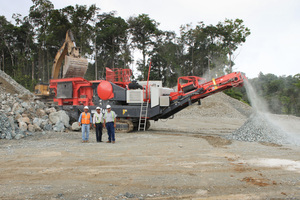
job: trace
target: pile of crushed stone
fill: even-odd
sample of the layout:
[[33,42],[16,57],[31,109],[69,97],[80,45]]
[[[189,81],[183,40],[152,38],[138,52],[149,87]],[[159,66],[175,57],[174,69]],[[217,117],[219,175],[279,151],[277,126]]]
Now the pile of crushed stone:
[[208,97],[207,97],[202,100],[201,101],[201,106],[196,103],[177,113],[175,115],[176,118],[185,118],[206,117],[229,118],[242,119],[246,119],[250,116],[252,112],[252,107],[247,104],[232,98],[225,94],[221,92]]
[[20,139],[31,135],[35,132],[40,132],[44,134],[47,131],[52,131],[61,132],[66,131],[66,128],[69,128],[69,117],[66,112],[62,110],[58,111],[53,107],[49,107],[45,104],[39,100],[35,99],[35,96],[5,73],[0,70],[0,139],[5,139],[9,140],[14,139]]
[[271,120],[269,120],[268,115],[264,113],[257,112],[252,114],[249,118],[240,128],[236,130],[231,134],[225,137],[228,139],[250,142],[263,142],[272,143],[280,145],[285,144],[291,144],[292,142],[287,134],[279,127],[274,124],[273,124]]

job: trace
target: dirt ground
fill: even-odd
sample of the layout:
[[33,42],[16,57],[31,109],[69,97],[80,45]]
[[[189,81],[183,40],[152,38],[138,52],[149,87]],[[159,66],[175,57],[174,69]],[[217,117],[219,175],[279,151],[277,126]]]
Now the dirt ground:
[[96,143],[94,131],[91,132],[90,143],[80,143],[80,132],[58,133],[51,132],[44,135],[37,133],[33,136],[20,140],[0,140],[0,199],[141,199],[300,199],[300,146],[281,146],[273,144],[230,141],[222,137],[242,125],[246,119],[224,119],[220,121],[215,118],[191,119],[185,122],[183,126],[179,126],[183,119],[175,118],[164,123],[162,122],[154,123],[149,131],[140,133],[117,134],[117,144]]

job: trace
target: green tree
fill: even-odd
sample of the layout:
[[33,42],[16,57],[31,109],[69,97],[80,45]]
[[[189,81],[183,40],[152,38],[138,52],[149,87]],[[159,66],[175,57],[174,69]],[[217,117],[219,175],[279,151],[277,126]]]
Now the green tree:
[[150,54],[149,53],[150,49],[153,48],[153,45],[155,41],[156,35],[160,34],[160,32],[158,28],[159,23],[152,19],[146,14],[140,14],[139,16],[135,17],[130,17],[128,20],[129,27],[129,31],[131,35],[131,40],[134,46],[138,49],[142,51],[142,57],[143,55],[142,62],[141,61],[140,64],[139,68],[142,73],[143,78],[147,77],[146,56]]
[[242,19],[234,19],[236,20],[229,19],[225,19],[224,23],[220,22],[217,24],[217,28],[218,28],[222,37],[223,47],[227,52],[229,56],[229,68],[228,70],[231,74],[233,65],[232,60],[232,56],[234,52],[241,44],[245,42],[247,37],[251,34],[250,29],[246,27],[245,26]]
[[160,35],[156,37],[158,37],[153,49],[150,54],[150,55],[152,59],[152,63],[150,77],[151,80],[162,80],[164,86],[165,85],[171,87],[175,86],[177,81],[178,76],[180,69],[179,60],[181,55],[180,52],[180,47],[179,45],[175,43],[176,37],[175,33],[173,32],[164,32]]
[[[49,16],[51,12],[54,8],[54,6],[51,1],[47,0],[32,0],[33,4],[34,5],[30,7],[29,15],[29,19],[31,22],[34,29],[35,34],[35,38],[38,43],[38,53],[37,51],[38,57],[38,66],[39,74],[38,72],[39,77],[44,82],[49,75],[50,61],[51,63],[48,52],[49,53],[46,43],[46,39],[48,34],[47,30],[49,25]],[[46,77],[46,73],[47,71],[47,75]]]
[[67,17],[71,24],[71,28],[75,38],[77,46],[80,47],[82,55],[86,54],[90,55],[93,53],[93,49],[91,44],[93,43],[94,35],[94,29],[92,25],[90,24],[94,23],[94,20],[96,15],[99,10],[99,8],[94,4],[89,7],[85,5],[77,5],[76,3],[75,7],[71,6],[68,6],[62,9],[63,12]]
[[[14,65],[14,56],[13,51],[14,41],[14,37],[13,33],[14,27],[11,23],[6,20],[5,16],[0,16],[0,46],[2,54],[1,61],[2,59],[2,68],[4,72],[6,68],[9,68],[5,66],[8,66],[13,67]],[[10,61],[10,64],[8,65],[7,61]]]
[[224,68],[227,62],[227,57],[225,52],[222,46],[220,31],[216,26],[211,25],[207,26],[203,22],[199,22],[194,29],[190,23],[180,27],[181,35],[179,41],[183,48],[182,68],[186,70],[182,73],[185,75],[206,75],[210,78],[217,75],[223,75]]
[[113,13],[105,13],[98,16],[99,21],[96,25],[96,34],[97,52],[102,55],[100,56],[106,60],[102,63],[102,67],[108,66],[115,69],[117,62],[118,66],[123,60],[124,64],[120,66],[126,66],[130,61],[129,55],[125,56],[124,53],[126,51],[127,39],[127,33],[128,25],[125,20],[120,17],[115,17]]
[[296,82],[295,85],[296,87],[300,88],[300,74],[296,74],[295,76],[294,74],[294,78]]

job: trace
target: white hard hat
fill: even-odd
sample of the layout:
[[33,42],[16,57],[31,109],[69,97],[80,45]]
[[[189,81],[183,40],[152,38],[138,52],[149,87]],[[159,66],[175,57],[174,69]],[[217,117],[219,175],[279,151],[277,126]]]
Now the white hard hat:
[[112,107],[109,105],[106,106],[107,110],[108,109]]
[[84,109],[89,109],[88,106],[85,106]]
[[101,108],[100,107],[96,107],[96,110],[99,110],[97,109],[101,110]]

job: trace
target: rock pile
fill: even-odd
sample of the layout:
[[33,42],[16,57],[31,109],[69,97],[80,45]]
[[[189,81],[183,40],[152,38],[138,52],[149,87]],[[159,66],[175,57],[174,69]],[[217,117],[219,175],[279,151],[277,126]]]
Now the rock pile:
[[[6,82],[4,84],[0,84],[0,139],[19,139],[36,132],[52,131],[61,132],[69,127],[69,117],[65,111],[56,111],[56,109],[52,107],[50,108],[46,106],[43,102],[34,99],[34,95],[33,95],[20,85],[13,80],[9,80],[12,78],[3,77],[3,72],[1,72],[0,77],[2,82]],[[15,93],[14,94],[8,93],[7,90],[8,86],[13,88],[8,88]]]
[[58,111],[54,108],[49,108],[42,102],[38,100],[33,100],[32,98],[28,98],[28,95],[22,95],[6,93],[2,93],[0,96],[0,136],[1,139],[14,139],[12,138],[18,139],[22,138],[35,132],[52,131],[61,132],[69,127],[69,117],[65,111]]
[[232,139],[237,140],[251,142],[264,142],[277,144],[281,145],[283,144],[287,144],[291,143],[288,136],[281,128],[277,126],[269,119],[268,115],[264,113],[257,112],[253,114],[249,117],[249,118],[240,128],[235,131],[230,135],[227,136],[228,139]]
[[232,98],[225,94],[221,92],[208,97],[207,97],[202,100],[201,99],[201,104],[200,106],[196,103],[191,106],[184,109],[175,115],[176,118],[181,118],[210,117],[225,118],[246,119],[250,116],[252,112],[252,108],[248,105],[242,102]]

